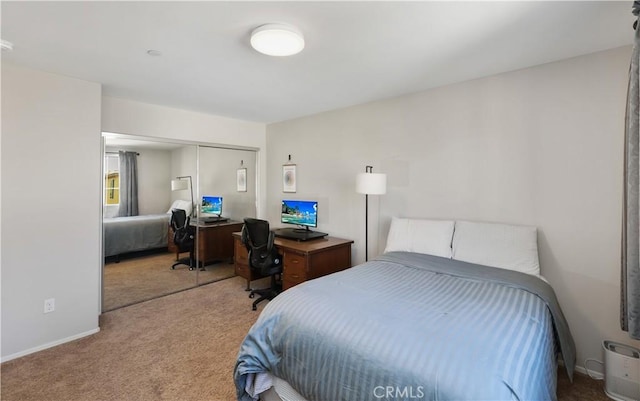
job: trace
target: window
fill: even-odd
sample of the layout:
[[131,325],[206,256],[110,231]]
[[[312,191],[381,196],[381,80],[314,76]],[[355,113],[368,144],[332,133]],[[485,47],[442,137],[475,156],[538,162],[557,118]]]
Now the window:
[[119,173],[119,158],[117,154],[106,154],[104,164],[105,168],[104,181],[105,205],[118,205],[119,203],[120,180]]

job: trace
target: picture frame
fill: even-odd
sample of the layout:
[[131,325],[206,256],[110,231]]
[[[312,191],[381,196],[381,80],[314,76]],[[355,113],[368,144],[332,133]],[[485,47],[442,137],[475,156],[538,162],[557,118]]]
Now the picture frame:
[[247,169],[245,168],[238,168],[237,171],[237,192],[247,192]]
[[288,193],[295,193],[297,185],[296,168],[296,164],[284,164],[282,170],[283,188],[283,192]]

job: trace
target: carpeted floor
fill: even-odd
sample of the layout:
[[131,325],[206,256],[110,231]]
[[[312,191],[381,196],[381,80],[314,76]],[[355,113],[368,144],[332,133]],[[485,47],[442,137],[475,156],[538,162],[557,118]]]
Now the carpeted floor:
[[217,263],[205,266],[204,270],[196,269],[190,271],[187,265],[178,265],[173,271],[171,267],[175,260],[175,254],[170,252],[164,252],[159,254],[147,255],[128,259],[124,259],[118,263],[104,263],[104,286],[103,311],[109,311],[117,308],[152,299],[164,295],[194,287],[198,283],[207,283],[234,276],[234,268],[232,263]]
[[[244,290],[246,283],[241,277],[228,279],[105,313],[101,317],[101,331],[94,335],[1,364],[1,399],[7,401],[86,401],[131,400],[230,401],[236,399],[232,373],[239,346],[248,330],[266,303],[260,304],[258,312],[251,311],[251,301]],[[602,390],[602,383],[578,374],[574,384],[569,383],[564,372],[559,370],[558,401],[608,401]]]
[[1,397],[5,401],[108,400],[233,400],[235,396],[232,373],[239,345],[265,303],[260,306],[258,312],[251,311],[251,301],[244,290],[246,283],[240,276],[104,313],[100,321],[101,331],[91,336],[1,364]]
[[585,375],[578,373],[574,373],[574,382],[570,384],[567,374],[563,371],[564,367],[559,367],[558,372],[558,390],[557,388],[558,401],[611,401],[604,393],[604,382],[592,379]]

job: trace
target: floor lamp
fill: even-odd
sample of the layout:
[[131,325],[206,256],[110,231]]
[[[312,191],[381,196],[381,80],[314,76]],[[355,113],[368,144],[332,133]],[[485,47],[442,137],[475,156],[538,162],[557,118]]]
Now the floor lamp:
[[365,173],[358,174],[356,178],[356,192],[358,193],[365,194],[365,261],[368,261],[368,195],[381,195],[386,193],[386,174],[372,172],[373,168],[372,166],[366,166]]
[[[175,179],[171,181],[171,191],[185,190],[189,187],[191,190],[191,202],[192,208],[189,216],[192,217],[194,213],[193,191],[192,182],[192,176],[180,176]],[[188,183],[185,179],[185,177],[189,179]]]

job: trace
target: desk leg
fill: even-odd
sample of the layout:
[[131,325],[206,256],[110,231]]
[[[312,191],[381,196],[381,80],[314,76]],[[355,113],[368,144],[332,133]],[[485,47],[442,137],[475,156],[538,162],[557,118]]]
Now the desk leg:
[[251,291],[250,285],[250,281],[251,280],[247,279],[247,286],[245,290],[246,291]]

